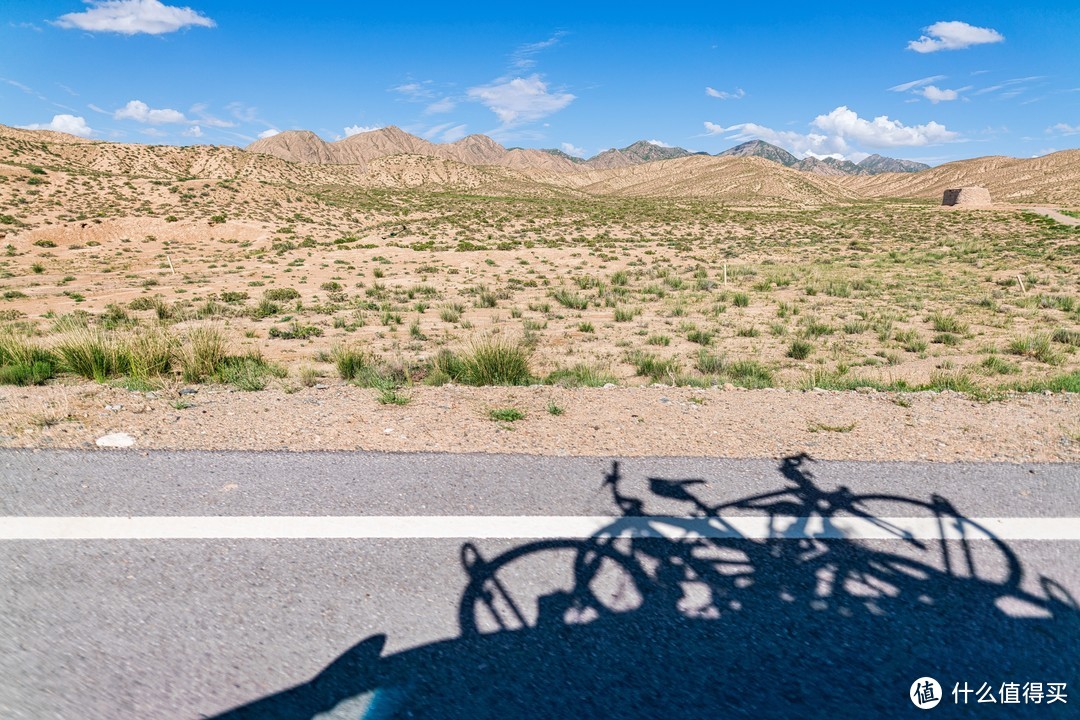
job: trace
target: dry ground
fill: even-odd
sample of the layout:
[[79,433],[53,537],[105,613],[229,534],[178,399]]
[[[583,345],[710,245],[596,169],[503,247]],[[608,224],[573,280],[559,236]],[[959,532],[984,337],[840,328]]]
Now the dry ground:
[[[822,397],[798,393],[713,393],[695,417],[751,418],[757,407],[793,407],[784,438],[814,423],[855,430],[810,433],[843,444],[896,432],[904,402],[945,404],[949,418],[982,417],[986,433],[998,432],[1008,454],[1057,457],[1073,452],[1075,396],[1000,400],[1014,390],[1056,391],[1080,388],[1080,230],[1016,206],[979,210],[944,209],[920,200],[851,200],[735,207],[721,199],[583,196],[510,183],[493,194],[456,188],[378,189],[355,182],[348,167],[312,168],[259,158],[225,179],[199,179],[232,156],[201,149],[199,168],[180,171],[185,150],[129,147],[111,159],[95,146],[8,142],[9,161],[0,164],[0,340],[55,351],[89,334],[115,343],[154,334],[175,351],[164,373],[135,378],[119,370],[98,379],[108,386],[163,393],[147,407],[184,405],[176,394],[184,351],[199,328],[209,327],[226,340],[228,354],[259,359],[235,386],[266,389],[249,394],[199,392],[240,414],[268,407],[303,409],[306,398],[370,404],[371,390],[340,387],[335,350],[359,351],[379,373],[383,413],[439,420],[440,392],[466,393],[471,407],[512,402],[504,394],[517,392],[526,404],[548,391],[570,419],[595,414],[616,425],[635,415],[651,428],[661,395],[684,404],[691,387],[880,389],[880,395],[841,394],[853,407],[841,417],[814,419]],[[529,355],[532,379],[562,386],[640,386],[641,390],[438,390],[425,384],[448,379],[432,364],[442,351],[465,354],[477,341],[502,338]],[[56,387],[6,389],[5,430],[9,443],[83,441],[109,424],[100,397],[69,415],[83,419],[35,431],[34,408],[57,392],[79,398],[127,391],[99,385],[73,385],[73,374],[61,372]],[[739,452],[701,433],[679,446],[684,429],[674,415],[653,434],[607,433],[591,451],[638,441],[707,454]],[[524,406],[538,432],[499,430],[509,444],[548,448],[539,438],[577,424]],[[490,449],[482,432],[497,426],[472,416],[474,447]],[[172,432],[146,442],[187,446],[184,433]],[[1026,401],[1038,409],[1011,423],[1005,420]],[[343,448],[350,436],[340,430],[319,433]],[[93,153],[94,169],[67,157],[75,152]],[[394,448],[394,432],[362,443]],[[965,396],[910,394],[919,389],[963,391]],[[925,441],[913,453],[943,457]]]

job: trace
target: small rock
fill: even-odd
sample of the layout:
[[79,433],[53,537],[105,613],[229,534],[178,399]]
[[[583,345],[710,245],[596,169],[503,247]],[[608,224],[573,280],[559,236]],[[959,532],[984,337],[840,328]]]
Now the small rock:
[[726,391],[732,391],[736,389],[735,385],[731,383],[724,383],[723,388]]
[[121,404],[108,405],[108,404],[104,406],[106,410],[117,411],[122,410],[124,406]]
[[155,392],[151,391],[146,393],[145,396],[147,399],[151,399],[151,400],[159,398],[159,394]]
[[612,383],[607,383],[602,386],[602,389],[607,389],[616,388],[617,386],[616,384]]
[[97,439],[95,444],[99,447],[120,448],[130,447],[134,445],[135,441],[133,437],[126,433],[121,432],[108,434]]
[[188,387],[186,387],[179,390],[179,395],[193,395],[197,393],[199,389]]
[[672,402],[669,398],[665,396],[661,396],[659,399],[659,402],[662,403],[666,404]]
[[319,390],[324,390],[329,388],[329,385],[322,383],[318,383],[314,385],[314,389]]

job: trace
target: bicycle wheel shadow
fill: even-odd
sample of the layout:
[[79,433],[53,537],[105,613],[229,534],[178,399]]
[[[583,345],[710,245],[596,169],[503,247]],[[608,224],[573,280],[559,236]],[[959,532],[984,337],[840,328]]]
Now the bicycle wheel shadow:
[[[779,471],[786,481],[777,491],[717,504],[699,499],[698,480],[650,479],[646,498],[628,495],[621,486],[617,462],[605,480],[620,518],[591,539],[528,542],[487,559],[469,542],[461,550],[467,581],[460,608],[461,637],[382,656],[385,637],[377,634],[355,645],[310,681],[220,715],[219,720],[250,718],[653,718],[680,715],[743,718],[889,718],[922,713],[908,699],[912,682],[923,676],[935,677],[944,688],[938,715],[1029,716],[1032,706],[1001,703],[1002,683],[1067,683],[1075,689],[1080,641],[1080,610],[1072,597],[1053,580],[1025,578],[1023,562],[1011,547],[962,515],[946,500],[854,495],[845,489],[821,490],[802,456],[784,459]],[[986,682],[998,702],[955,704],[950,692],[955,682],[977,691]],[[529,562],[563,563],[567,578],[560,582],[521,567]],[[685,508],[681,515],[647,512],[653,506]]]

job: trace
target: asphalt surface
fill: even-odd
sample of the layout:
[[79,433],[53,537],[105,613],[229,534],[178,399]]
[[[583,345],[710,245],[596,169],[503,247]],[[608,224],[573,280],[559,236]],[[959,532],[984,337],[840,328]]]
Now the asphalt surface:
[[[6,517],[351,516],[400,516],[418,531],[412,538],[0,540],[0,719],[52,718],[349,717],[755,717],[898,717],[921,713],[906,699],[911,682],[925,674],[939,679],[947,696],[936,716],[1067,717],[1080,706],[1080,610],[1080,542],[1073,540],[996,540],[974,531],[969,542],[918,539],[727,541],[552,541],[423,537],[426,516],[576,516],[677,515],[803,484],[801,493],[723,510],[722,516],[761,515],[764,507],[798,518],[841,485],[862,496],[892,495],[855,504],[875,517],[941,516],[960,528],[964,518],[1080,518],[1080,467],[1045,465],[742,461],[688,458],[619,460],[617,497],[604,484],[616,459],[431,454],[0,451],[0,530]],[[956,706],[949,692],[957,682],[973,686],[1032,681],[1067,683],[1068,703]]]

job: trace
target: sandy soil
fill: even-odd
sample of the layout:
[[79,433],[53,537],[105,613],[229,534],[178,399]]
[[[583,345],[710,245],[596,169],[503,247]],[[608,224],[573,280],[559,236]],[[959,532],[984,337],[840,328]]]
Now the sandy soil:
[[[545,386],[508,388],[419,387],[408,390],[409,405],[379,405],[375,391],[336,382],[289,393],[276,389],[248,394],[218,386],[202,386],[192,395],[179,395],[176,389],[147,394],[90,383],[33,388],[0,387],[0,442],[9,447],[56,448],[93,447],[96,439],[108,433],[127,432],[135,439],[134,450],[175,449],[356,450],[539,453],[561,455],[776,457],[804,451],[818,458],[935,461],[1080,462],[1080,395],[1020,395],[1001,402],[980,403],[951,392],[894,393],[632,387],[569,389]],[[524,411],[526,417],[513,423],[492,421],[489,410],[511,407]],[[556,416],[548,410],[552,404],[564,411]]]

